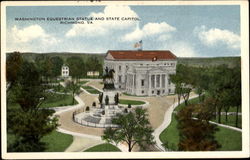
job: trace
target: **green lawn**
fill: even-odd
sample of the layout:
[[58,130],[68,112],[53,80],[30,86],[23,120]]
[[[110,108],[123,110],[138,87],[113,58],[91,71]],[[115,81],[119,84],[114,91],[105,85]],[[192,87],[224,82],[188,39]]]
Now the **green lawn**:
[[[49,134],[49,135],[44,136],[41,141],[45,143],[46,143],[46,148],[44,152],[64,152],[64,151],[73,141],[73,136],[66,134],[61,133],[56,131],[54,131]],[[15,137],[15,135],[7,133],[7,144],[8,146],[13,143],[14,143]]]
[[[72,95],[68,95],[56,94],[52,94],[47,98],[49,99],[46,99],[44,103],[42,103],[41,107],[45,108],[54,107],[58,107],[63,106],[72,105],[72,97],[73,99]],[[76,101],[74,101],[74,104],[78,104],[78,102]]]
[[133,95],[126,93],[122,93],[123,95],[136,97],[147,97],[145,96],[141,96]]
[[42,139],[42,143],[43,142],[47,143],[47,150],[46,148],[45,152],[64,152],[67,147],[73,142],[73,136],[71,135],[65,134],[55,131],[52,132],[52,133],[48,135],[43,137]]
[[[241,138],[242,138],[241,132],[221,127],[217,127],[219,128],[219,131],[215,134],[217,141],[223,146],[218,150],[223,151],[229,151],[236,150],[234,151],[239,151],[243,148],[241,148],[242,142]],[[162,143],[164,143],[168,142],[170,149],[176,149],[178,145],[179,139],[179,132],[177,128],[177,121],[174,114],[173,113],[172,118],[170,125],[160,134],[160,139]],[[183,103],[177,107],[176,106],[175,111],[178,111],[182,109],[186,105]],[[234,124],[234,118],[232,118],[236,116],[230,117],[230,121],[229,119],[229,115],[228,117],[228,122],[229,124],[232,123]],[[198,98],[195,98],[191,100],[190,99],[189,103],[198,103]],[[222,121],[224,121],[225,116],[222,116]],[[239,116],[239,122],[241,122],[241,116]]]
[[[188,101],[188,104],[197,104],[199,102],[199,98],[197,97],[198,98],[194,98]],[[185,107],[185,103],[181,103],[180,105],[176,107],[174,111],[178,111],[177,112],[181,110],[181,109]]]
[[101,92],[99,91],[94,88],[90,86],[83,86],[81,87],[89,92],[89,93],[94,94],[98,94]]
[[[236,115],[228,115],[227,118],[228,116],[227,120],[228,119],[226,123],[226,117],[225,115],[221,115],[221,123],[227,125],[235,127]],[[238,115],[238,128],[242,128],[242,124],[241,126],[242,122],[242,118],[241,115]],[[215,119],[211,121],[213,121],[217,123],[218,123],[218,116],[216,116],[216,121]]]
[[66,88],[61,85],[56,85],[58,86],[53,86],[54,91],[56,92],[60,92],[64,93],[67,92]]
[[105,144],[101,144],[90,148],[84,151],[85,152],[120,152],[120,149],[113,145],[108,143],[103,143]]
[[81,81],[79,82],[78,83],[78,84],[83,85],[87,83],[88,82],[90,81]]
[[[241,148],[242,142],[242,137],[241,132],[221,127],[217,127],[219,128],[219,131],[216,132],[215,136],[219,144],[223,145],[222,146],[222,147],[218,149],[221,151],[239,151],[243,148]],[[165,129],[160,135],[160,140],[164,143],[168,142],[168,144],[172,147],[170,148],[171,150],[173,145],[175,149],[176,148],[177,148],[179,140],[179,132],[177,128],[177,120],[173,117],[172,116],[172,120],[168,128]]]
[[145,102],[141,101],[132,100],[120,99],[119,100],[119,104],[127,104],[136,105],[140,105],[145,104]]

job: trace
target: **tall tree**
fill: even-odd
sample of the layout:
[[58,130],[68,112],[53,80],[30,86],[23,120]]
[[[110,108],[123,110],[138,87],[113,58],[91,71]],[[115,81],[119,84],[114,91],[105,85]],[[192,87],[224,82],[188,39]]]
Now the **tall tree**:
[[22,152],[37,151],[43,151],[46,145],[41,142],[41,138],[52,131],[57,127],[57,118],[53,116],[54,111],[46,109],[40,108],[41,104],[43,103],[46,98],[46,94],[45,89],[42,84],[41,77],[34,63],[23,61],[20,69],[17,75],[17,78],[11,89],[11,94],[6,98],[12,98],[11,102],[19,107],[13,108],[10,103],[7,103],[7,127],[8,132],[14,134],[16,138],[13,144],[8,147],[8,151]]
[[77,56],[74,56],[67,58],[66,62],[69,67],[69,72],[70,76],[73,76],[71,77],[78,80],[81,77],[83,76],[84,70],[82,69],[84,65],[84,63],[82,59],[80,59],[82,58]]
[[57,56],[53,57],[51,57],[52,69],[52,77],[55,78],[56,78],[56,77],[61,75],[61,68],[63,64],[63,59],[61,57]]
[[148,116],[145,109],[140,108],[136,108],[134,112],[130,112],[126,114],[120,114],[115,118],[112,119],[112,123],[117,125],[120,127],[116,128],[106,128],[102,137],[102,139],[107,141],[108,142],[116,142],[114,143],[125,142],[128,146],[128,151],[131,152],[134,146],[137,144],[142,148],[140,149],[144,149],[149,145],[151,145],[155,143],[153,139],[155,138],[152,135],[153,131],[151,126],[147,117]]
[[75,101],[74,96],[75,98],[75,94],[77,94],[80,90],[80,86],[82,86],[78,84],[76,80],[74,81],[75,80],[69,81],[71,80],[67,81],[66,82],[66,89],[70,91],[71,91],[72,95],[72,105],[73,105]]
[[103,68],[101,63],[96,56],[91,56],[87,59],[86,63],[86,67],[87,71],[98,71],[100,76],[101,74],[102,76],[103,70]]
[[7,81],[9,84],[10,85],[16,82],[18,74],[21,68],[23,60],[22,55],[21,56],[20,52],[15,52],[7,54],[6,63],[6,73]]
[[[220,147],[220,146],[216,140],[214,135],[215,133],[218,129],[216,125],[211,124],[208,122],[213,116],[212,112],[208,109],[206,109],[206,105],[201,106],[189,105],[178,112],[177,117],[176,115],[178,122],[178,128],[180,136],[180,140],[178,146],[178,150],[185,151],[211,151],[215,150]],[[193,118],[195,114],[198,119],[193,119]]]

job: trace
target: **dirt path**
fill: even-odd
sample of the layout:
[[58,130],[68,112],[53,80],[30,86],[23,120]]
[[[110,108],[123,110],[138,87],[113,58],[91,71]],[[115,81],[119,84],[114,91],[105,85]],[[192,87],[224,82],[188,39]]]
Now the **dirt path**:
[[[73,122],[72,118],[73,112],[76,110],[68,110],[70,111],[66,111],[59,114],[60,118],[59,119],[60,128],[74,132],[79,133],[81,133],[95,135],[99,136],[103,134],[103,130],[105,129],[100,128],[96,128],[83,126],[74,122]],[[97,103],[97,96],[90,95],[86,93],[81,93],[79,96],[83,101],[85,104],[84,108],[86,108],[86,106],[92,106],[93,100],[96,100]]]

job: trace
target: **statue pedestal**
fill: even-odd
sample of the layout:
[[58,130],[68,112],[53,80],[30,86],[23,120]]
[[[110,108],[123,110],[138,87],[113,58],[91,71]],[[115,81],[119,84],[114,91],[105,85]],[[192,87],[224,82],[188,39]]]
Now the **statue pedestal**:
[[103,95],[102,103],[105,105],[105,100],[107,95],[109,99],[109,104],[115,104],[115,99],[114,99],[116,94],[118,93],[114,90],[105,90],[104,88]]

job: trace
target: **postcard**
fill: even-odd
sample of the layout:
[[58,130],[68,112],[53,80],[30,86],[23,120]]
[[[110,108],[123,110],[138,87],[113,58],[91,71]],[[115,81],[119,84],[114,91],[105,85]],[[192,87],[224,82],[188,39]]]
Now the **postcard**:
[[2,147],[3,159],[74,159],[97,158],[238,158],[249,157],[249,10],[247,1],[97,1],[55,1],[45,2],[44,1],[1,2],[1,105]]

